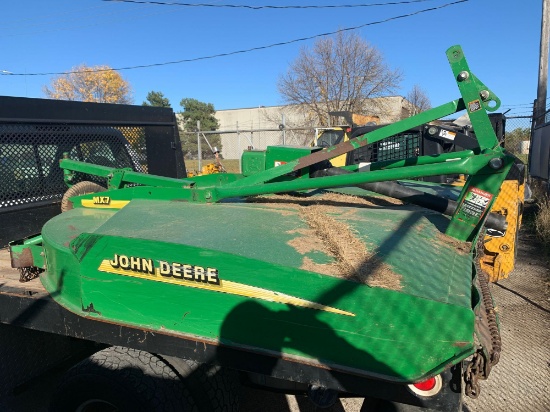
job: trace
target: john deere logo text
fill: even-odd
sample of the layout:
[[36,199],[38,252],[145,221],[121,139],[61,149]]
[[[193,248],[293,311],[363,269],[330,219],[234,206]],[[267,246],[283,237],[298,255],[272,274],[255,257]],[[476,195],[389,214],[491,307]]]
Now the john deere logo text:
[[152,259],[115,254],[113,259],[108,261],[111,268],[134,272],[159,276],[166,278],[171,278],[177,280],[206,283],[216,285],[220,285],[220,280],[218,276],[218,270],[214,268],[204,267],[175,262],[170,262],[159,260],[156,268]]
[[110,204],[111,200],[109,196],[93,196],[92,201],[93,199],[93,204],[97,204],[108,205]]
[[219,278],[218,269],[187,264],[118,254],[114,254],[113,259],[103,259],[98,268],[98,271],[106,273],[127,276],[152,281],[178,285],[189,288],[198,289],[263,300],[271,302],[323,311],[346,316],[355,316],[354,313],[297,297],[280,292]]

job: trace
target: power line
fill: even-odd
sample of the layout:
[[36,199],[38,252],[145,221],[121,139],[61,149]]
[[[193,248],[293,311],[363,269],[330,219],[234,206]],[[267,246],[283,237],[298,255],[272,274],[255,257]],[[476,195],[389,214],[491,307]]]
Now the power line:
[[[5,31],[5,29],[26,29],[26,27],[31,27],[31,28],[43,26],[55,25],[59,25],[59,23],[68,22],[66,21],[73,22],[83,19],[79,16],[73,16],[75,15],[57,19],[47,20],[42,17],[38,18],[40,22],[36,23],[37,18],[30,18],[21,21],[28,21],[31,23],[23,25],[19,24],[3,25],[1,30]],[[111,11],[104,13],[96,14],[90,13],[86,13],[86,19],[107,16],[122,14],[126,14],[127,10],[118,10],[116,11]],[[101,7],[105,10],[106,4],[101,6],[95,7],[87,9],[76,10],[72,12],[65,12],[58,15],[49,15],[52,16],[59,17],[64,15],[73,14],[83,12]],[[133,10],[143,10],[144,8],[137,9],[137,8]],[[10,23],[14,23],[11,20]]]
[[[57,17],[65,15],[77,14],[83,12],[87,12],[91,10],[102,9],[110,6],[104,5],[96,5],[96,6],[80,9],[65,10],[60,12],[45,14],[35,17],[29,17],[15,20],[11,18],[9,20],[9,25],[2,24],[2,30],[15,28],[18,29],[23,29],[27,26],[33,27],[53,25],[61,22],[70,21],[74,22],[76,18],[46,20],[50,17]],[[86,14],[86,19],[95,18],[107,15],[119,14],[128,12],[128,10],[119,11],[114,12],[104,13],[94,15]],[[41,33],[42,32],[30,32],[6,36],[12,37],[11,36]],[[81,28],[77,26],[77,27],[62,28],[51,31],[67,30]],[[19,22],[30,22],[30,25],[20,25]],[[151,4],[137,10],[142,10],[154,5]],[[84,26],[85,27],[91,27],[99,24],[95,24]],[[39,23],[34,23],[32,22],[39,20]],[[2,37],[6,37],[4,34]],[[223,0],[216,0],[221,1]]]
[[504,105],[501,107],[512,108],[521,108],[526,109],[532,107],[533,107],[533,103],[528,103],[530,104],[514,104]]
[[532,105],[535,103],[531,102],[528,102],[524,103],[517,103],[511,104],[508,106],[525,106]]
[[[43,14],[38,17],[31,17],[20,19],[15,20],[10,18],[9,21],[13,26],[16,23],[36,20],[38,19],[42,20],[45,18],[49,17],[69,14],[83,12],[100,8],[102,8],[105,6],[99,5],[98,6],[88,7],[89,8],[79,9],[67,10],[62,12],[58,12],[49,14]],[[3,30],[6,26],[2,25]]]
[[512,110],[510,114],[508,116],[524,116],[532,115],[533,113],[532,111],[526,112],[515,112]]
[[109,69],[105,69],[80,71],[56,72],[30,73],[18,73],[2,74],[8,76],[34,76],[61,75],[77,73],[94,72],[130,70],[163,66],[177,64],[193,62],[247,53],[291,44],[328,36],[336,34],[340,32],[345,32],[359,29],[370,26],[386,23],[392,21],[410,17],[420,14],[437,10],[447,7],[470,1],[471,0],[460,0],[406,14],[392,17],[386,19],[368,23],[353,27],[341,29],[335,31],[318,34],[283,42],[274,43],[269,45],[261,46],[240,50],[212,55],[166,62],[148,64],[131,66]]
[[379,6],[398,5],[420,3],[434,0],[416,0],[400,1],[381,3],[362,4],[332,5],[299,5],[277,6],[272,5],[256,6],[246,5],[224,4],[194,3],[165,2],[159,1],[134,0],[101,0],[105,2],[131,3],[140,4],[146,4],[168,6],[197,7],[228,8],[238,8],[255,10],[268,9],[315,9],[338,8],[359,8]]
[[[528,109],[533,108],[534,104],[534,102],[529,102],[531,103],[522,103],[502,105],[503,108],[508,108],[513,110],[515,109],[520,110],[524,110]],[[547,100],[550,100],[550,97],[548,97]]]
[[[278,9],[282,9],[286,8],[290,9],[294,8],[309,9],[336,8],[349,7],[347,8],[409,4],[418,3],[435,0],[413,0],[394,2],[353,5],[306,6],[254,6],[240,5],[210,4],[201,3],[197,4],[185,3],[175,3],[148,1],[115,0],[102,0],[106,2],[122,2],[140,4],[146,7],[153,7],[157,5],[199,7],[215,7],[246,8],[257,10],[264,8]],[[30,35],[86,28],[107,24],[109,21],[97,23],[90,23],[82,25],[69,27],[59,27],[59,23],[67,21],[74,22],[83,19],[79,18],[55,19],[50,21],[46,20],[42,16],[39,23],[32,23],[27,25],[13,24],[7,26],[3,25],[4,32],[0,37],[5,37],[26,36]],[[104,13],[97,15],[87,16],[85,21],[89,22],[90,17],[95,18],[102,16],[114,15],[127,12],[129,10],[119,10],[114,12]],[[61,12],[57,15],[65,15],[100,8],[105,6],[96,6],[92,8]],[[53,24],[57,27],[51,30],[29,31],[26,27],[36,28],[42,26],[52,26]],[[5,34],[6,29],[25,29],[23,33]],[[133,16],[130,18],[139,18],[162,13],[161,11],[156,13],[149,13],[144,16]],[[27,21],[31,22],[37,18],[26,18],[18,21]],[[55,16],[58,14],[51,14],[46,16]],[[13,23],[12,19],[9,23]]]
[[532,110],[532,107],[510,107],[502,106],[503,108],[507,108],[513,111],[523,111]]
[[[0,37],[11,37],[56,32],[61,31],[74,30],[98,26],[104,25],[110,22],[120,22],[120,18],[111,18],[100,22],[81,25],[68,27],[60,27],[50,30],[26,31],[22,33],[8,34],[2,34]],[[140,12],[144,10],[147,13],[136,14],[124,17],[124,21],[134,20],[143,18],[147,18],[154,15],[170,13],[170,11],[162,11],[148,12],[153,9],[150,7],[143,7],[145,8],[133,10]],[[58,22],[63,21],[68,21],[70,20],[61,20],[57,21],[47,22],[34,26],[58,26]],[[90,16],[93,17],[97,17],[109,15],[126,14],[128,10],[121,11],[106,13],[100,15]],[[71,19],[70,21],[77,22],[80,19]],[[86,21],[91,20],[88,17]]]

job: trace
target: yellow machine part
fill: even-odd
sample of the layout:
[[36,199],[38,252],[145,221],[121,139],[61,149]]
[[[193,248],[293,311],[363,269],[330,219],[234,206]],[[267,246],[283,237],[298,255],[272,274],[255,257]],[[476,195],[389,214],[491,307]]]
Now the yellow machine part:
[[[344,135],[342,142],[350,140],[346,130],[350,126],[339,126],[337,127],[329,128],[325,128],[319,131],[312,145],[313,146],[317,146],[319,140],[324,133],[328,131],[343,131]],[[329,160],[333,167],[339,167],[346,166],[347,155],[344,154]]]
[[521,212],[523,207],[524,195],[524,185],[515,180],[506,180],[503,184],[500,192],[493,205],[491,212],[501,214],[506,217],[507,225],[507,229],[505,235],[501,237],[494,237],[486,235],[484,239],[484,254],[480,261],[481,268],[488,274],[490,282],[496,282],[502,279],[507,278],[514,268],[517,244],[516,244],[518,232],[521,224]]
[[213,163],[211,163],[204,166],[203,166],[201,171],[202,175],[212,174],[221,173],[222,171],[222,166],[219,164]]
[[195,171],[188,171],[187,176],[187,177],[191,177],[195,176],[204,175],[214,174],[223,172],[223,167],[221,164],[217,163],[209,163],[211,164],[204,165],[202,168],[200,173]]
[[[346,156],[348,156],[344,154],[342,155],[341,155],[332,159],[330,159],[330,163],[331,163],[333,167],[341,167],[346,165]],[[346,134],[345,140],[343,141],[345,141],[349,140]]]
[[[380,124],[380,120],[379,116],[364,115],[356,114],[351,114],[352,124],[355,126],[359,125],[376,124],[376,125]],[[350,126],[340,126],[330,129],[325,129],[320,132],[316,137],[314,145],[316,145],[323,132],[330,130],[344,131],[344,136],[342,142],[350,140],[349,134],[348,133],[351,128]],[[329,160],[333,167],[339,167],[346,166],[347,155],[344,154]]]

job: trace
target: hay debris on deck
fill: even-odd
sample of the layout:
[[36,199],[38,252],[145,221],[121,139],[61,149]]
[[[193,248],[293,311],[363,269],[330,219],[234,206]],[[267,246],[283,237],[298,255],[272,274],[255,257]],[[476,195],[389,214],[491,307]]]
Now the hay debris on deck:
[[[340,212],[339,208],[380,207],[381,203],[388,204],[386,199],[373,196],[355,196],[332,192],[328,192],[321,195],[310,196],[292,195],[285,194],[281,195],[259,196],[248,198],[248,202],[259,203],[278,208],[297,211],[309,228],[294,229],[288,233],[298,235],[287,243],[299,253],[305,255],[311,252],[319,251],[333,258],[334,262],[326,264],[316,263],[309,256],[304,256],[301,268],[306,270],[331,276],[343,278],[373,286],[397,290],[401,290],[401,276],[393,271],[390,265],[384,262],[372,252],[368,250],[363,240],[345,224],[335,219],[329,214]],[[391,204],[403,204],[399,201]]]
[[316,237],[321,240],[328,254],[334,258],[335,262],[329,265],[323,265],[315,264],[313,267],[309,261],[304,260],[304,269],[318,272],[334,276],[341,277],[374,286],[397,290],[401,290],[401,275],[396,274],[387,263],[382,262],[380,258],[366,248],[365,243],[345,224],[336,220],[327,213],[323,206],[304,207],[301,211],[302,218],[314,232]]

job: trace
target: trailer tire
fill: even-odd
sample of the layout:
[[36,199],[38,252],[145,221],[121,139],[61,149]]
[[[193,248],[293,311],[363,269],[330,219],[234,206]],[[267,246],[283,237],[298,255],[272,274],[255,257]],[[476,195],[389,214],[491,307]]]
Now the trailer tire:
[[50,412],[99,411],[130,411],[134,412],[165,411],[196,411],[190,396],[189,392],[173,368],[162,359],[157,356],[147,352],[121,347],[111,347],[94,354],[71,368],[62,379],[53,397],[50,407]]
[[[448,409],[439,409],[425,408],[392,401],[378,399],[372,398],[365,398],[361,410],[372,412],[436,412],[444,410]],[[459,412],[459,409],[453,409],[452,412]]]
[[102,192],[106,190],[106,188],[96,183],[89,181],[81,181],[70,187],[64,194],[61,203],[61,211],[65,212],[74,208],[73,204],[70,198],[75,196],[79,196],[92,193]]
[[163,358],[173,366],[189,391],[197,408],[198,412],[238,412],[240,409],[240,384],[238,372],[233,370],[214,365],[200,363],[190,360],[167,356]]

